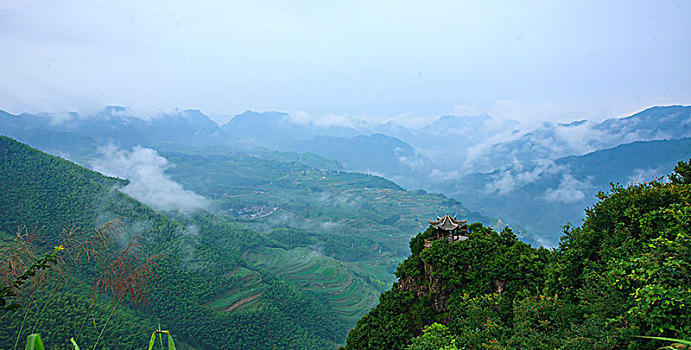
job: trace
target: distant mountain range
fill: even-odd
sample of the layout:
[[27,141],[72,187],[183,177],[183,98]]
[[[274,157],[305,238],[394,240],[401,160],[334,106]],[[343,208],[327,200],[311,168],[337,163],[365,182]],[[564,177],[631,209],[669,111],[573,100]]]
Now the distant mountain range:
[[539,127],[529,131],[514,139],[492,145],[485,154],[474,159],[475,168],[484,171],[489,171],[516,163],[529,164],[541,159],[555,159],[571,155],[581,155],[591,152],[637,141],[642,141],[674,139],[691,136],[691,107],[675,106],[668,107],[654,107],[625,118],[615,119],[608,119],[600,123],[585,121],[579,121],[566,124],[545,123]]
[[691,159],[691,137],[672,140],[639,141],[582,155],[542,161],[526,166],[518,164],[488,173],[474,173],[459,179],[435,185],[434,189],[454,198],[460,198],[466,206],[484,213],[491,213],[507,222],[523,226],[530,233],[534,240],[546,245],[555,246],[562,232],[560,227],[568,222],[578,226],[585,215],[583,208],[593,205],[597,200],[596,195],[598,191],[609,190],[611,181],[624,185],[656,179],[671,172],[678,161]]
[[352,128],[337,126],[322,128],[293,122],[288,114],[275,112],[259,113],[248,111],[235,117],[221,128],[229,136],[231,146],[248,148],[256,146],[282,151],[309,152],[341,162],[347,170],[378,174],[393,179],[405,187],[419,187],[419,182],[413,179],[424,178],[434,164],[430,160],[408,144],[397,138],[378,133],[365,135]]
[[0,132],[36,147],[77,158],[96,146],[111,144],[125,148],[137,145],[170,151],[213,148],[217,151],[226,152],[242,148],[249,149],[260,147],[270,150],[308,152],[339,161],[349,170],[380,174],[399,180],[406,185],[414,185],[406,180],[411,174],[422,176],[418,173],[431,166],[429,160],[403,141],[384,135],[363,135],[353,129],[342,127],[314,128],[292,122],[287,114],[275,112],[258,113],[249,111],[239,115],[221,127],[197,110],[184,110],[143,118],[135,116],[123,107],[109,106],[99,113],[83,116],[77,113],[57,114],[29,114],[13,115],[0,110]]
[[[597,182],[601,175],[625,183],[631,178],[646,181],[671,169],[676,161],[688,156],[674,143],[647,143],[619,149],[615,147],[641,141],[674,140],[691,137],[691,106],[653,107],[625,118],[608,119],[599,123],[585,120],[562,124],[547,122],[530,128],[514,120],[496,118],[486,114],[477,116],[443,116],[422,127],[410,128],[391,122],[380,124],[357,123],[353,126],[322,126],[279,112],[243,112],[220,126],[198,110],[180,110],[143,117],[135,115],[124,107],[110,106],[97,113],[86,115],[75,113],[51,113],[14,115],[0,111],[0,133],[73,160],[85,159],[96,146],[110,144],[125,148],[139,145],[164,151],[199,150],[205,153],[226,153],[243,148],[268,155],[272,151],[307,153],[313,165],[331,170],[339,169],[375,174],[391,179],[404,187],[441,191],[488,215],[500,217],[510,223],[517,223],[543,235],[555,238],[554,227],[581,216],[559,206],[568,204],[578,209],[593,201],[596,190],[606,190],[608,184]],[[578,187],[570,199],[555,199],[568,184]],[[575,165],[564,157],[577,157],[588,171],[580,172],[572,169]],[[610,160],[604,163],[588,153],[606,150]],[[535,216],[522,214],[509,199],[517,201],[528,214],[543,213]],[[646,164],[634,165],[637,159],[645,159]],[[615,166],[620,159],[628,159],[624,164]],[[646,154],[640,157],[633,149]]]
[[64,136],[68,134],[77,135],[69,138],[83,140],[78,136],[87,137],[99,143],[112,143],[125,147],[130,147],[136,145],[173,149],[209,146],[226,143],[227,137],[216,123],[197,110],[179,110],[174,113],[160,114],[145,119],[133,115],[125,107],[108,106],[101,112],[84,116],[77,113],[55,114],[29,114],[13,115],[0,110],[0,126],[3,133],[20,139],[28,138],[41,143],[41,138],[36,136],[41,133],[45,135],[46,131],[59,132]]

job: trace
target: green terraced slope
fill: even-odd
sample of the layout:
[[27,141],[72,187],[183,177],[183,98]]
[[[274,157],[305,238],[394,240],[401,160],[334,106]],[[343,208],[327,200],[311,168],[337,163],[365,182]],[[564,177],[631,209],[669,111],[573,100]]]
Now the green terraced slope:
[[[474,222],[493,224],[498,222],[469,211],[458,202],[442,195],[420,191],[406,191],[391,181],[371,175],[338,171],[320,171],[298,163],[281,162],[243,153],[227,155],[196,155],[176,153],[163,153],[173,166],[165,172],[185,187],[212,200],[214,210],[229,218],[243,223],[274,239],[280,248],[311,247],[325,255],[341,261],[380,291],[387,289],[393,281],[393,272],[398,263],[409,253],[408,242],[412,236],[428,227],[428,221],[439,215],[449,213]],[[291,235],[274,235],[276,228],[289,228],[293,230]]]
[[350,324],[354,324],[363,314],[363,310],[369,310],[377,303],[377,291],[369,284],[359,277],[347,266],[335,259],[320,254],[312,249],[302,247],[289,250],[277,248],[265,248],[261,253],[247,254],[247,261],[255,265],[266,269],[281,277],[290,281],[304,290],[324,295],[330,306],[340,317]]
[[213,297],[206,305],[218,311],[225,312],[238,312],[256,309],[260,305],[262,293],[269,286],[262,283],[262,276],[255,271],[242,267],[237,267],[226,276],[228,278],[235,278],[237,282],[233,287]]

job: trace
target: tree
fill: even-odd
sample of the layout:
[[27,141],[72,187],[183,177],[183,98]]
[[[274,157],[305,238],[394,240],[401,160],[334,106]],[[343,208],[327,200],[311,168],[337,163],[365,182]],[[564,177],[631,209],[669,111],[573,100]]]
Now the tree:
[[669,177],[670,181],[674,184],[691,184],[691,159],[687,162],[681,161],[677,163],[676,168],[675,166],[674,171]]
[[414,338],[411,344],[405,350],[457,350],[456,341],[455,337],[452,335],[447,326],[436,322],[424,328],[423,335]]

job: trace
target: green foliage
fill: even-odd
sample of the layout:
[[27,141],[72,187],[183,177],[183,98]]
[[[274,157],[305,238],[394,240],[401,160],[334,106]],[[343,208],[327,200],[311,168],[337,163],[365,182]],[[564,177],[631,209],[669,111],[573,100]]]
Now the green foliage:
[[[176,350],[176,348],[172,337],[168,331],[157,330],[152,333],[149,344],[148,350],[153,350],[157,334],[160,340],[162,334],[167,335],[167,342],[166,340],[168,350]],[[25,350],[44,350],[44,346],[40,334],[30,334],[27,339]],[[72,338],[70,342],[74,350],[80,350],[80,349],[76,341]],[[161,343],[162,346],[162,340]]]
[[691,158],[687,163],[682,161],[678,162],[675,168],[673,173],[669,177],[670,181],[674,184],[691,184]]
[[[603,334],[614,335],[619,344],[628,344],[633,347],[645,347],[645,341],[630,340],[629,335],[677,336],[689,334],[689,291],[689,272],[691,241],[689,237],[689,199],[691,192],[690,185],[652,182],[628,187],[613,186],[611,193],[600,193],[600,202],[587,210],[588,216],[582,227],[568,230],[557,253],[555,264],[550,265],[551,275],[548,282],[551,290],[564,296],[569,302],[582,308],[586,322],[580,322],[584,336],[603,339],[591,330],[598,326]],[[598,320],[599,324],[588,324],[594,320]]]
[[435,322],[425,328],[422,335],[414,338],[411,344],[405,350],[458,350],[455,337],[452,335],[447,326]]
[[[0,174],[4,174],[0,180],[0,229],[12,233],[19,227],[25,226],[32,230],[43,228],[43,232],[58,233],[69,227],[92,227],[97,220],[91,215],[98,206],[101,199],[110,197],[110,186],[125,184],[121,180],[105,177],[97,173],[75,165],[65,160],[38,152],[6,137],[0,135]],[[57,240],[45,242],[55,245]]]
[[151,336],[148,348],[148,350],[152,350],[154,346],[157,334],[160,338],[163,333],[167,336],[167,346],[168,350],[176,350],[176,348],[172,337],[168,331],[164,331],[158,330],[154,332],[153,332]]
[[355,329],[349,333],[345,349],[401,349],[410,343],[411,335],[416,333],[416,326],[408,312],[415,299],[415,295],[413,292],[402,290],[395,284],[391,290],[384,293],[379,297],[379,305],[358,321]]
[[8,286],[3,286],[0,290],[0,311],[7,311],[19,309],[22,305],[15,303],[9,303],[8,299],[17,296],[16,291],[19,288],[28,280],[41,270],[49,269],[52,265],[57,264],[60,252],[65,249],[61,246],[56,246],[53,251],[45,254],[42,258],[38,259],[31,265],[22,274],[17,277]]
[[[587,218],[581,227],[566,227],[558,250],[534,249],[517,240],[510,230],[498,233],[477,224],[472,225],[468,240],[452,243],[445,240],[434,240],[428,249],[423,242],[435,236],[430,229],[410,241],[412,255],[400,264],[396,274],[400,281],[393,286],[397,292],[414,291],[413,297],[381,303],[348,335],[347,349],[376,349],[371,340],[383,337],[384,332],[409,332],[408,338],[391,345],[391,349],[402,349],[409,344],[422,344],[425,335],[420,336],[420,330],[436,322],[446,325],[457,346],[473,349],[488,348],[516,349],[539,348],[604,349],[620,348],[641,349],[655,347],[654,338],[687,338],[691,331],[691,185],[685,179],[691,163],[680,162],[669,183],[654,182],[623,187],[614,184],[610,192],[598,194],[599,202],[586,210]],[[401,318],[409,320],[411,325],[383,329],[369,320],[376,317],[383,323],[387,319]],[[406,308],[390,307],[405,302]]]
[[608,281],[615,288],[628,293],[629,297],[624,318],[636,328],[659,334],[671,335],[676,333],[683,334],[691,334],[691,312],[687,311],[691,301],[691,277],[689,273],[691,269],[691,232],[691,207],[675,203],[665,208],[650,212],[639,222],[644,235],[655,237],[645,242],[635,256],[626,257],[609,262],[607,272]]
[[[0,332],[0,348],[11,349],[17,338],[31,332],[41,332],[44,344],[48,348],[73,348],[69,339],[73,337],[85,348],[91,348],[98,337],[101,329],[109,315],[113,310],[111,303],[107,300],[99,300],[90,308],[91,299],[88,294],[92,287],[85,284],[81,281],[69,277],[66,287],[51,297],[51,293],[55,288],[56,282],[50,283],[36,291],[32,302],[30,297],[25,297],[22,309],[3,313],[0,317],[0,322],[3,326],[3,332]],[[155,322],[140,310],[136,311],[126,307],[118,307],[113,313],[102,335],[99,348],[104,349],[114,349],[121,348],[132,349],[141,348],[142,342],[150,335],[144,330],[155,328]],[[26,315],[23,330],[22,321]],[[83,330],[81,324],[86,321]],[[81,336],[77,338],[81,328]],[[44,310],[43,305],[48,305]]]
[[610,348],[612,344],[603,344],[596,341],[592,335],[584,334],[581,327],[575,326],[574,321],[581,320],[583,316],[578,307],[556,296],[537,295],[524,298],[514,304],[514,321],[511,336],[506,338],[505,345],[510,348],[521,349],[547,349],[560,348],[579,349]]
[[[446,240],[433,240],[430,248],[424,249],[424,240],[437,236],[431,228],[411,239],[411,252],[417,252],[402,262],[396,272],[399,281],[390,292],[383,294],[379,305],[363,318],[349,334],[346,349],[401,349],[408,345],[414,337],[419,336],[423,328],[435,322],[447,324],[453,335],[466,346],[479,346],[504,337],[510,328],[513,317],[512,305],[515,298],[533,293],[544,281],[544,268],[548,258],[548,250],[535,249],[517,239],[509,228],[499,233],[479,224],[469,225],[469,239],[452,243]],[[501,288],[501,295],[494,292]],[[399,295],[406,298],[396,300]],[[387,347],[379,347],[383,342]]]
[[[4,137],[0,137],[0,171],[7,175],[0,178],[0,240],[10,240],[8,233],[25,223],[31,228],[42,228],[45,243],[34,244],[36,249],[44,249],[46,244],[57,245],[73,228],[79,232],[88,232],[99,223],[117,217],[122,217],[122,231],[115,243],[127,242],[133,236],[140,236],[141,255],[163,254],[156,262],[157,281],[147,304],[137,309],[123,302],[116,308],[102,298],[94,301],[89,297],[93,287],[86,282],[98,277],[97,265],[90,263],[77,266],[65,279],[50,280],[16,300],[26,308],[1,313],[0,348],[11,348],[19,335],[39,329],[48,348],[70,348],[69,335],[83,345],[100,337],[99,348],[137,349],[148,336],[143,330],[154,328],[156,318],[168,328],[180,330],[175,340],[196,348],[289,348],[318,349],[332,348],[344,339],[346,327],[320,297],[302,291],[265,270],[250,266],[242,257],[248,252],[262,250],[266,243],[262,236],[253,231],[206,212],[164,216],[112,188],[125,184],[120,180],[107,178],[61,159],[44,154]],[[235,311],[215,310],[208,304],[228,291],[245,288],[247,282],[231,273],[236,267],[246,269],[259,278],[256,287],[266,291],[253,307]]]
[[32,334],[27,337],[27,343],[25,349],[28,350],[44,350],[44,348],[43,343],[39,334]]
[[484,344],[488,344],[496,339],[501,339],[507,331],[507,324],[505,320],[505,313],[501,313],[501,298],[495,293],[489,293],[471,297],[469,294],[465,293],[461,295],[452,295],[449,301],[449,314],[452,318],[448,324],[457,336],[458,343],[470,348],[481,348]]

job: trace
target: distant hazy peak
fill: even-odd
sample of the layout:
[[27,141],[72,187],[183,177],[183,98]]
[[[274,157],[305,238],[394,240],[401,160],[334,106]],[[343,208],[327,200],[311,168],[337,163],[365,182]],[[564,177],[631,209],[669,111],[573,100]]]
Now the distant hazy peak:
[[7,112],[3,110],[0,110],[0,117],[19,117],[19,115],[15,115]]
[[123,106],[122,106],[109,105],[104,108],[104,112],[108,114],[111,114],[123,112],[127,110],[127,108]]
[[583,119],[585,120],[580,120],[574,121],[567,123],[560,123],[557,125],[564,127],[573,127],[580,126],[588,122],[588,120],[587,120]]
[[440,122],[455,121],[478,120],[489,120],[494,118],[487,113],[481,113],[483,114],[473,116],[463,115],[444,115],[438,118],[437,121]]
[[250,110],[246,110],[246,111],[240,114],[235,116],[236,117],[281,117],[288,116],[288,114],[284,112],[272,111],[258,112]]
[[671,106],[656,106],[648,108],[642,111],[626,117],[620,118],[611,118],[604,120],[601,124],[605,125],[617,122],[632,121],[638,120],[651,121],[657,118],[669,115],[686,114],[691,116],[691,106],[673,105]]

